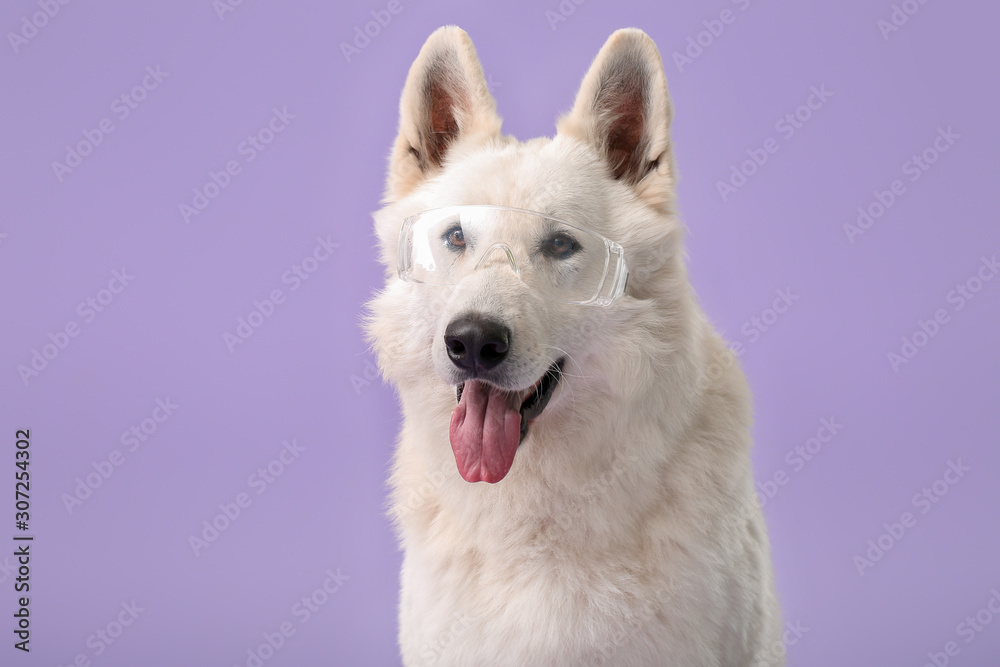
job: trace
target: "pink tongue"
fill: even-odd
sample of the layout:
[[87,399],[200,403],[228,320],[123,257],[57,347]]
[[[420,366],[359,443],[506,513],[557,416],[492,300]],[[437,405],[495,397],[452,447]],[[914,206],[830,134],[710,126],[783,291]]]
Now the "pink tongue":
[[460,402],[453,412],[450,427],[450,439],[460,475],[469,483],[483,481],[495,483],[503,479],[511,467],[520,439],[520,412],[509,406],[506,396],[499,390],[477,380],[470,380],[465,383]]

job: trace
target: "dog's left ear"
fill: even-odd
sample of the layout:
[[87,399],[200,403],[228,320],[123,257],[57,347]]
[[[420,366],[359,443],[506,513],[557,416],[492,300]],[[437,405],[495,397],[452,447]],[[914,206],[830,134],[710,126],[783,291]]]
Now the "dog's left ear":
[[402,198],[422,182],[438,173],[448,158],[460,144],[479,145],[491,139],[500,137],[501,120],[496,112],[496,103],[489,90],[472,41],[466,32],[456,26],[444,26],[430,35],[410,69],[401,98],[399,131],[391,156],[384,200],[388,204]]
[[673,200],[674,172],[669,130],[672,114],[662,60],[652,39],[639,29],[632,28],[615,31],[601,49],[583,80],[572,111],[558,121],[558,132],[591,143],[604,158],[613,177],[635,188],[639,195],[654,207],[669,209]]

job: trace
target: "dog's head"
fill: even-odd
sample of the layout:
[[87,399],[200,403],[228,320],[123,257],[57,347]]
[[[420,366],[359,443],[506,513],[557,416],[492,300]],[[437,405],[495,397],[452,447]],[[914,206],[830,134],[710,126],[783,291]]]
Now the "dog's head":
[[[501,122],[469,36],[457,27],[443,27],[430,36],[411,68],[401,98],[399,132],[390,159],[384,206],[374,217],[388,284],[372,303],[368,331],[384,375],[399,387],[403,400],[442,434],[448,433],[460,473],[466,480],[497,482],[507,474],[519,446],[557,432],[565,436],[595,416],[588,412],[588,395],[601,394],[612,399],[649,372],[640,352],[657,334],[669,335],[669,326],[651,322],[653,304],[670,305],[669,291],[679,285],[679,224],[673,216],[674,172],[669,132],[671,110],[661,58],[650,37],[636,29],[619,30],[608,39],[585,76],[572,110],[559,120],[556,137],[520,142],[501,134]],[[401,225],[405,219],[427,210],[476,205],[516,208],[541,214],[497,219],[493,224],[504,225],[504,244],[448,285],[408,282],[398,276]],[[630,270],[625,296],[608,305],[583,305],[552,298],[552,290],[542,290],[543,272],[531,254],[540,216],[563,221],[621,244]],[[432,242],[451,243],[463,253],[464,239],[437,235]],[[549,236],[560,258],[568,241]]]

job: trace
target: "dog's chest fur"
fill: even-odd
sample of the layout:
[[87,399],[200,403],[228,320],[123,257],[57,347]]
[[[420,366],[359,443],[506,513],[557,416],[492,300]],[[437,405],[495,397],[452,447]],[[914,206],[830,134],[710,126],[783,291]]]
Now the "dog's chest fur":
[[[540,468],[514,467],[508,486],[468,485],[453,473],[435,477],[416,462],[440,418],[421,410],[410,422],[413,439],[400,442],[394,483],[405,556],[401,579],[400,640],[406,665],[671,665],[696,667],[781,664],[757,658],[762,648],[778,640],[766,533],[758,506],[753,501],[743,448],[732,444],[745,420],[745,405],[732,404],[731,395],[739,395],[742,380],[734,370],[721,379],[737,387],[707,396],[700,409],[716,413],[717,420],[692,418],[687,447],[678,447],[668,469],[641,465],[634,456],[664,432],[655,419],[618,444],[623,454],[571,491],[546,482]],[[445,471],[453,463],[447,453],[431,465]],[[607,435],[597,428],[583,430],[599,440]],[[592,445],[577,438],[573,443],[585,452]],[[636,405],[638,414],[655,408]],[[448,442],[439,440],[437,449],[446,450]]]

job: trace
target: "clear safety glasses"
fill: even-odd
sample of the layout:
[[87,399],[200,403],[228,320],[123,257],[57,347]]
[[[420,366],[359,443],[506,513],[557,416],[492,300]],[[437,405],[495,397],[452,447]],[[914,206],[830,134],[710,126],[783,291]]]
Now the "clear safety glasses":
[[404,219],[399,236],[398,271],[401,280],[436,285],[454,285],[474,271],[491,266],[509,267],[524,282],[549,300],[577,304],[609,305],[624,293],[628,272],[623,249],[619,244],[591,231],[541,213],[516,208],[488,205],[466,205],[428,210]]

